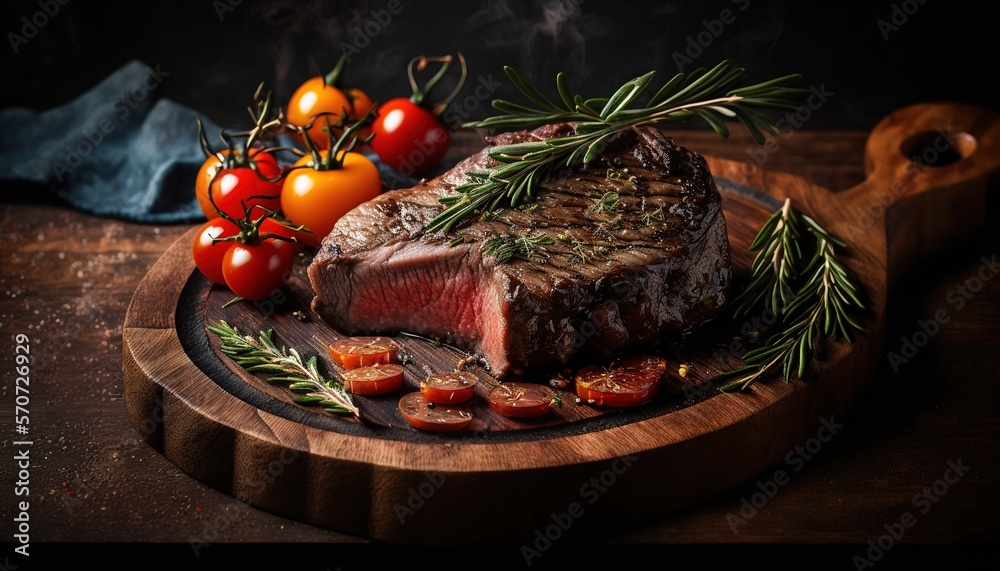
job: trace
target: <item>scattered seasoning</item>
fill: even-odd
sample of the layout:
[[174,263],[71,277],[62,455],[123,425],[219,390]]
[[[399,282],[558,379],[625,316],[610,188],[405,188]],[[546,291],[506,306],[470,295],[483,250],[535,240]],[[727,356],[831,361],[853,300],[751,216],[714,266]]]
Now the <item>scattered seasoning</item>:
[[307,315],[303,312],[301,310],[297,310],[292,313],[292,314],[296,319],[300,321],[304,321],[308,319]]
[[436,406],[435,402],[429,401],[426,404],[427,408],[430,409],[434,409]]
[[483,212],[480,217],[480,221],[487,222],[495,220],[499,217],[502,212],[502,209],[499,209],[491,211],[488,210]]
[[493,237],[484,242],[482,248],[483,253],[489,256],[495,256],[497,264],[505,263],[515,258],[523,259],[536,263],[543,263],[547,261],[547,257],[538,251],[542,246],[554,243],[550,235],[542,233],[536,236],[526,236],[515,237],[507,232]]
[[570,381],[560,375],[550,379],[550,385],[555,388],[565,389],[570,385]]
[[604,245],[597,245],[591,248],[586,247],[584,243],[576,241],[572,249],[567,255],[567,259],[572,263],[584,263],[593,258],[602,257],[607,255],[610,251]]
[[678,370],[678,374],[682,377],[686,377],[687,374],[689,370],[689,368],[687,364],[681,364]]
[[643,223],[647,226],[654,226],[664,224],[666,217],[662,205],[655,210],[645,213],[642,218]]
[[602,197],[594,202],[589,208],[590,211],[596,213],[613,213],[619,204],[620,196],[618,193],[608,191]]

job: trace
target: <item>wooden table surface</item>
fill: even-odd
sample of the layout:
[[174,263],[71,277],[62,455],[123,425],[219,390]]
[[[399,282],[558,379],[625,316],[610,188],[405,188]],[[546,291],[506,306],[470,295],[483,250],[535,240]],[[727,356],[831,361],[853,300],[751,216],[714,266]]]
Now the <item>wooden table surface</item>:
[[[9,186],[4,189],[0,233],[3,269],[0,285],[0,326],[5,340],[0,405],[0,430],[3,434],[1,524],[5,545],[0,562],[29,570],[29,559],[13,552],[20,502],[29,501],[31,564],[68,546],[83,556],[109,556],[142,544],[146,561],[170,557],[186,567],[248,551],[262,559],[299,561],[304,569],[354,568],[395,550],[354,537],[284,519],[247,506],[189,477],[144,443],[128,421],[122,396],[122,321],[137,284],[162,253],[192,225],[144,225],[94,217],[66,207],[36,189],[27,195]],[[759,556],[772,567],[786,563],[813,568],[868,568],[862,557],[880,569],[917,563],[959,565],[980,556],[992,559],[989,548],[1000,538],[1000,415],[1000,368],[995,357],[1000,336],[1000,281],[996,259],[1000,246],[1000,209],[994,192],[989,204],[988,224],[971,240],[938,256],[909,275],[890,295],[887,347],[908,361],[883,360],[874,385],[827,443],[789,453],[788,462],[714,501],[603,537],[561,539],[532,564],[567,562],[576,553],[595,563],[601,556],[648,552],[656,557],[693,553],[708,563],[733,556],[746,563]],[[791,172],[835,191],[862,181],[865,132],[799,130],[767,156],[766,168]],[[30,435],[15,435],[15,338],[27,335],[31,344]],[[753,142],[740,132],[725,140],[707,131],[678,131],[677,141],[701,153],[740,160],[749,160]],[[30,494],[15,496],[19,447],[11,442],[30,437]],[[519,545],[487,555],[516,569],[526,565]],[[482,141],[472,134],[459,134],[448,161],[478,148]],[[472,560],[448,552],[425,554],[406,548],[421,563]],[[475,499],[469,498],[470,517],[489,517],[475,512]],[[904,337],[921,345],[904,347]]]

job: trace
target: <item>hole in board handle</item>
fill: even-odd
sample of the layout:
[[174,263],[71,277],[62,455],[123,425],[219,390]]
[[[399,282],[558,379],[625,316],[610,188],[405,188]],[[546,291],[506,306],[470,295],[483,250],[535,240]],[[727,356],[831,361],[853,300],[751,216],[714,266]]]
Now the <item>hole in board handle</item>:
[[916,134],[903,141],[899,150],[912,162],[921,166],[934,167],[943,167],[957,162],[970,156],[976,148],[976,139],[967,133],[954,133],[943,129],[933,131],[927,131]]

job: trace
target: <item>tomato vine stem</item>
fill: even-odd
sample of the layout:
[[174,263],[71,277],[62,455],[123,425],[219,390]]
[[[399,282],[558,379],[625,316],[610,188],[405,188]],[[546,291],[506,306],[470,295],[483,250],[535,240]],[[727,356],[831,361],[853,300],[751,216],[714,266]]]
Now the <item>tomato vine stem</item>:
[[[453,56],[449,54],[444,56],[418,56],[411,59],[407,67],[407,71],[409,82],[413,91],[410,101],[417,105],[426,107],[426,99],[433,89],[447,73],[454,61]],[[433,106],[432,111],[435,116],[439,116],[461,90],[467,78],[467,65],[463,54],[459,51],[457,54],[461,70],[461,74],[456,86],[445,99]],[[435,62],[441,62],[440,68],[425,84],[422,89],[417,84],[414,74],[414,66],[417,71],[423,71],[429,64]]]

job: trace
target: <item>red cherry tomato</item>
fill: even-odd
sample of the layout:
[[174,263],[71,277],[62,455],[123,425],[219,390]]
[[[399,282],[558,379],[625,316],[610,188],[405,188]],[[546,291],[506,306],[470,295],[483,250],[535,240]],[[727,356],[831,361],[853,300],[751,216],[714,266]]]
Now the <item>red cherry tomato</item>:
[[340,372],[346,390],[354,394],[365,395],[376,395],[385,394],[399,389],[403,384],[405,377],[404,369],[401,365],[392,363],[387,364],[379,363],[373,365],[357,367]]
[[549,412],[559,401],[552,389],[547,386],[535,383],[515,382],[505,382],[494,387],[488,395],[488,401],[492,409],[503,416],[523,418],[540,416]]
[[385,164],[404,175],[417,174],[429,171],[438,165],[450,147],[451,140],[449,131],[430,110],[414,103],[410,99],[401,97],[389,100],[380,106],[371,128],[374,136],[369,146]]
[[406,421],[418,429],[437,432],[452,432],[461,430],[470,424],[474,417],[472,412],[462,404],[455,405],[437,404],[426,401],[420,392],[412,392],[403,396],[398,403],[398,409]]
[[619,360],[608,366],[594,364],[583,367],[575,376],[575,381],[577,394],[585,403],[615,407],[635,406],[648,402],[655,396],[666,368],[666,359],[654,356],[630,356]]
[[193,257],[197,267],[204,275],[215,283],[223,286],[227,286],[223,273],[223,260],[227,251],[234,242],[215,242],[214,240],[238,235],[240,231],[237,225],[228,220],[221,218],[215,218],[204,223],[195,236],[192,246]]
[[457,403],[467,401],[473,397],[478,378],[468,371],[454,371],[446,373],[428,376],[425,380],[420,382],[419,388],[426,401],[437,403]]
[[[226,167],[226,159],[231,154],[228,149],[217,153],[204,161],[196,177],[195,188],[197,201],[206,218],[211,219],[219,217],[219,210],[234,219],[245,218],[244,204],[251,209],[251,218],[263,215],[264,211],[254,207],[258,205],[270,211],[278,211],[280,207],[280,197],[282,185],[280,178],[282,170],[274,156],[266,150],[253,148],[246,159],[239,157],[235,159],[238,166]],[[256,171],[248,164],[240,161],[249,161],[255,163]]]
[[349,337],[337,340],[330,344],[328,348],[331,358],[338,365],[346,369],[379,364],[386,364],[396,362],[398,347],[393,341],[385,337],[373,336],[360,336],[358,337]]
[[235,295],[247,300],[259,300],[267,298],[283,287],[294,262],[295,245],[287,241],[276,239],[266,239],[250,244],[233,243],[225,253],[222,268],[226,284]]
[[288,222],[279,221],[273,217],[268,217],[261,222],[259,234],[263,235],[270,234],[296,240],[295,246],[297,251],[300,251],[302,247],[307,246],[312,239],[311,233]]

